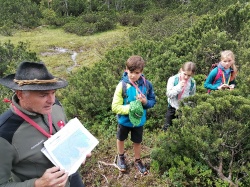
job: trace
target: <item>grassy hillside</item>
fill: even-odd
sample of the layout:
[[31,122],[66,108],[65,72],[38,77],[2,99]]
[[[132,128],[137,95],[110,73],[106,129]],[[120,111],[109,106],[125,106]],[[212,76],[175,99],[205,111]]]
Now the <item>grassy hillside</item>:
[[[96,62],[102,59],[106,51],[114,48],[121,43],[124,44],[129,41],[126,27],[115,30],[90,36],[78,36],[74,34],[65,33],[62,29],[52,29],[45,27],[39,27],[37,28],[26,32],[22,31],[18,32],[12,36],[0,36],[0,42],[3,43],[9,40],[14,44],[16,44],[19,42],[24,42],[29,44],[29,50],[36,53],[41,60],[46,63],[53,73],[58,76],[66,76],[68,71],[74,71],[79,66],[92,66]],[[75,63],[73,60],[75,57]]]
[[[217,111],[219,116],[214,119],[223,119],[221,124],[216,121],[202,124],[200,120],[205,118],[205,112],[209,118],[215,114],[209,112],[209,108],[205,100],[209,97],[203,87],[204,74],[213,62],[217,60],[222,49],[231,49],[236,53],[237,64],[241,68],[237,78],[238,88],[231,95],[240,95],[249,97],[249,39],[249,4],[238,4],[227,9],[223,5],[223,10],[214,16],[200,15],[199,21],[196,14],[187,11],[187,15],[166,15],[166,11],[153,13],[140,27],[135,28],[133,34],[135,43],[128,47],[116,47],[120,45],[129,44],[128,29],[121,28],[111,31],[90,36],[79,36],[72,34],[67,34],[60,29],[54,29],[47,27],[39,27],[28,32],[19,32],[11,37],[0,37],[0,43],[9,40],[16,45],[20,41],[29,43],[29,50],[35,52],[41,60],[45,62],[55,75],[62,76],[71,80],[67,90],[61,94],[63,105],[71,112],[69,117],[76,116],[82,117],[82,122],[98,139],[100,143],[93,151],[92,156],[81,170],[84,181],[87,187],[106,186],[122,187],[167,186],[229,186],[226,180],[221,178],[205,164],[203,155],[211,153],[211,158],[214,158],[217,165],[217,154],[225,157],[223,165],[225,169],[225,174],[237,182],[237,177],[249,176],[249,139],[241,145],[247,145],[244,153],[237,151],[239,154],[232,159],[237,164],[230,164],[230,150],[222,140],[221,134],[225,134],[225,142],[230,139],[233,143],[231,147],[234,147],[235,137],[242,137],[229,129],[242,129],[241,125],[248,126],[247,122],[240,123],[236,121],[248,120],[248,110],[241,110],[232,102],[242,101],[234,96],[224,99],[224,92],[218,92],[218,97],[211,101],[211,111]],[[125,59],[132,53],[143,55],[147,60],[147,66],[144,72],[153,83],[157,99],[157,105],[147,113],[149,118],[145,127],[142,148],[142,159],[150,171],[147,176],[141,176],[134,168],[133,151],[132,142],[128,140],[125,145],[128,167],[128,172],[120,173],[114,164],[116,152],[116,130],[117,126],[116,117],[110,110],[111,102],[115,85],[120,78]],[[189,99],[193,103],[197,97],[197,113],[190,113],[194,110],[188,107],[181,109],[180,116],[184,118],[178,120],[174,126],[165,133],[158,129],[164,124],[167,101],[165,91],[167,78],[177,71],[182,63],[187,60],[197,62],[198,72],[195,78],[199,87],[197,96]],[[249,186],[250,182],[247,178],[243,183],[235,186]],[[89,69],[85,68],[76,73],[80,66],[94,67]],[[106,52],[109,52],[102,63],[98,64]],[[209,148],[205,149],[205,154],[201,151],[205,143]],[[219,138],[219,141],[213,141],[209,136]],[[212,108],[218,105],[222,112]],[[247,136],[242,136],[244,141],[250,134],[246,131]],[[248,109],[250,105],[246,101],[244,106]],[[217,125],[213,130],[210,124]],[[237,167],[242,162],[245,166]],[[240,128],[234,128],[237,123]],[[158,40],[153,37],[159,35]],[[198,137],[201,144],[197,144]],[[68,74],[69,70],[75,73]],[[214,153],[212,147],[216,147]],[[223,147],[222,151],[217,147]],[[235,173],[231,176],[231,170]],[[187,127],[193,124],[192,128]],[[205,140],[204,136],[208,136]]]

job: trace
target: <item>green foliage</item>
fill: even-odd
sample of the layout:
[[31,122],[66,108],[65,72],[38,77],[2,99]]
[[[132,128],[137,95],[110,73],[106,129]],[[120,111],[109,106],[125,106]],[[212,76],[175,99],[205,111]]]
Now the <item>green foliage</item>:
[[98,32],[102,32],[114,29],[115,27],[115,25],[113,21],[107,18],[103,18],[99,20],[96,24],[96,28]]
[[152,2],[151,1],[139,0],[133,1],[135,0],[127,0],[126,2],[128,7],[132,9],[135,12],[139,12],[139,13],[144,11],[148,9],[152,6]]
[[47,4],[50,6],[46,8],[52,8],[54,12],[55,11],[58,16],[70,16],[70,15],[74,16],[78,16],[85,10],[86,6],[86,1],[82,0],[76,0],[72,1],[66,0],[54,0]]
[[[250,131],[249,126],[249,121],[250,103],[248,99],[238,95],[238,92],[220,91],[222,92],[214,92],[209,95],[205,94],[198,95],[185,99],[178,111],[179,118],[174,120],[174,124],[165,135],[160,136],[156,147],[151,155],[154,162],[158,162],[158,166],[160,166],[160,171],[165,173],[168,177],[174,181],[178,181],[178,185],[183,182],[193,186],[210,186],[220,179],[223,184],[229,183],[233,185],[241,183],[241,186],[248,186],[249,182],[245,171],[249,164],[250,159],[249,135]],[[165,155],[161,156],[164,151]],[[189,105],[184,104],[189,102]]]
[[[114,80],[112,74],[108,75],[107,76],[106,72],[111,71],[105,67],[103,63],[100,63],[94,67],[89,72],[87,68],[85,68],[80,71],[74,76],[69,80],[69,87],[63,95],[67,98],[64,102],[68,106],[72,106],[65,109],[70,117],[74,116],[78,117],[84,121],[91,121],[93,125],[94,120],[98,121],[102,121],[109,112],[111,107],[111,103],[115,84],[117,81]],[[74,89],[76,85],[78,89]]]
[[47,9],[45,9],[41,11],[43,19],[40,21],[45,25],[54,25],[56,22],[57,16],[56,18],[56,13],[51,9],[45,8]]
[[0,12],[1,17],[0,21],[0,25],[4,25],[7,26],[6,23],[14,22],[13,23],[15,24],[10,27],[10,29],[14,27],[17,28],[33,28],[39,25],[39,19],[41,16],[38,5],[36,3],[32,2],[29,0],[10,0],[6,1],[4,0],[0,0],[1,7]]
[[18,65],[19,65],[19,63],[25,60],[30,61],[34,61],[38,60],[38,59],[35,53],[27,50],[28,46],[28,43],[20,42],[19,42],[17,46],[14,46],[9,40],[8,42],[1,44],[0,42],[0,54],[1,52],[0,61],[0,76],[2,76],[11,73],[9,72],[13,73]]
[[130,35],[132,39],[136,39],[140,38],[149,39],[156,41],[161,41],[163,37],[164,38],[169,37],[175,34],[179,34],[186,30],[188,28],[192,26],[196,22],[198,18],[194,15],[187,13],[186,13],[181,16],[179,14],[172,10],[160,9],[154,9],[144,13],[144,18],[142,24],[140,24],[137,29],[136,27]]
[[0,34],[4,36],[12,36],[14,31],[15,30],[13,21],[9,20],[6,20],[0,28]]
[[[2,77],[9,74],[14,73],[16,69],[20,62],[27,60],[28,61],[37,61],[38,59],[35,53],[27,50],[28,46],[28,44],[27,43],[19,42],[17,46],[14,46],[9,40],[8,42],[1,44],[0,42],[0,55],[1,53],[0,60],[0,76]],[[3,86],[1,86],[0,94],[1,98],[0,97],[1,102],[4,98],[6,98],[10,99],[13,93],[10,89],[6,88]],[[3,104],[1,105],[0,106],[0,111],[1,113],[5,111],[9,106],[8,104]]]
[[105,14],[105,12],[100,12],[98,13],[88,14],[75,18],[71,17],[73,18],[63,26],[64,30],[67,32],[74,33],[81,36],[91,35],[95,33],[102,32],[113,29],[116,27],[115,22],[116,17],[112,14]]
[[123,26],[137,26],[141,24],[143,19],[142,16],[138,15],[137,15],[132,11],[128,11],[130,12],[121,12],[118,16],[118,22]]
[[76,20],[74,20],[67,23],[63,26],[64,31],[69,33],[73,33],[78,35],[80,36],[84,36],[91,35],[97,32],[97,30],[94,24],[88,23],[80,22]]

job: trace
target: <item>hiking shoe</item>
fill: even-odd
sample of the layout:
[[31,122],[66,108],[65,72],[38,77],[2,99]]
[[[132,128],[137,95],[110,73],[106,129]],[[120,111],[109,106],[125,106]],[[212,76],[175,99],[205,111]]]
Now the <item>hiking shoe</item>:
[[135,166],[139,171],[141,173],[145,175],[147,175],[148,172],[146,168],[143,164],[141,160],[137,160],[139,161],[135,161]]
[[119,170],[122,171],[126,171],[126,167],[125,156],[123,155],[124,156],[119,156],[118,154],[117,159],[117,165]]

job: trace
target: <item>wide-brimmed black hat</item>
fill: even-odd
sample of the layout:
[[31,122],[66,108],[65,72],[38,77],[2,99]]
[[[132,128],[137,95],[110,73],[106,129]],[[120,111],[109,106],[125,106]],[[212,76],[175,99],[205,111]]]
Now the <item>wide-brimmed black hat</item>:
[[50,73],[48,71],[44,63],[42,62],[22,62],[19,66],[15,74],[11,74],[1,79],[0,80],[0,84],[1,84],[11,89],[16,90],[52,90],[62,88],[67,86],[68,85],[67,81],[64,80],[60,78],[55,77]]

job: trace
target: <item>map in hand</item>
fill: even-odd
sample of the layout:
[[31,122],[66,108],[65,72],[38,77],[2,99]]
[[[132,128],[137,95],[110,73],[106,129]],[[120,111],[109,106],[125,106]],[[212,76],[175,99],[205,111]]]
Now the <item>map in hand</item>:
[[71,175],[71,174],[75,173],[84,161],[87,154],[91,152],[96,146],[99,142],[82,124],[77,118],[73,118],[63,128],[46,141],[44,143],[44,147],[42,151],[53,164],[63,169]]

